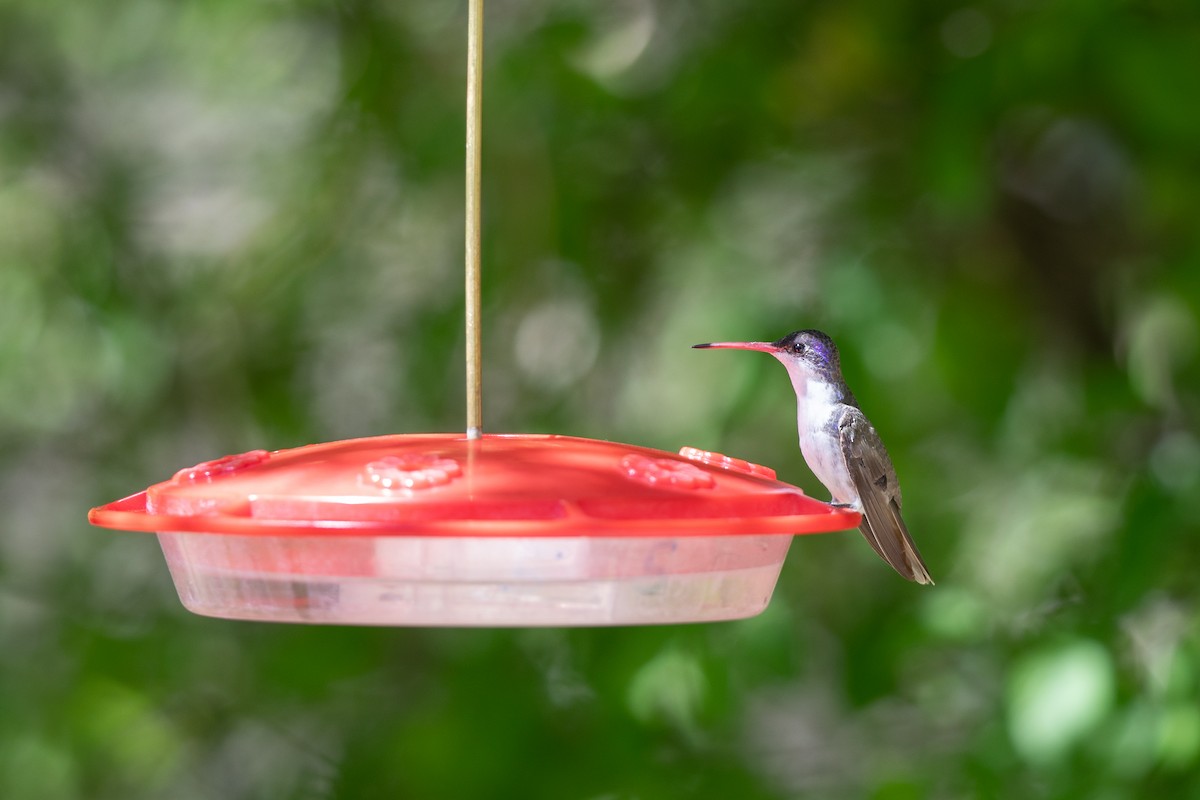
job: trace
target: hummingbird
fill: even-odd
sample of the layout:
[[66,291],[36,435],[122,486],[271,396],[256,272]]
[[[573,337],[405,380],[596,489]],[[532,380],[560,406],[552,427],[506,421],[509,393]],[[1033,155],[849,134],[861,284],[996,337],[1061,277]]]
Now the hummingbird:
[[820,330],[797,330],[774,342],[718,342],[693,345],[701,349],[742,349],[770,353],[786,367],[797,395],[799,446],[808,466],[832,496],[832,505],[856,509],[861,515],[860,531],[875,551],[904,578],[925,585],[933,582],[901,516],[902,498],[894,467],[880,438],[843,378],[838,351],[832,339]]

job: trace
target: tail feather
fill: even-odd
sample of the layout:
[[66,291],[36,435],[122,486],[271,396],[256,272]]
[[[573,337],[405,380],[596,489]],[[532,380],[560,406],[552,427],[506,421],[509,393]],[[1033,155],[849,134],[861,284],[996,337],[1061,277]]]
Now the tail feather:
[[892,500],[885,508],[864,509],[860,529],[864,537],[877,553],[904,578],[922,584],[932,585],[934,582],[902,519],[898,505]]

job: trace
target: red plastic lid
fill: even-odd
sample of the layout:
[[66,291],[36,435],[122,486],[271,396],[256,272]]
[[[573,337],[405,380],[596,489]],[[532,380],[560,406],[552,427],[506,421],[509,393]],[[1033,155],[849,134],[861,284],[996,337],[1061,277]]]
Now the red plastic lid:
[[91,510],[89,520],[96,525],[124,530],[284,535],[323,535],[590,536],[670,536],[824,532],[857,527],[860,515],[810,499],[799,488],[775,480],[774,470],[717,454],[684,447],[679,455],[617,443],[553,435],[488,435],[473,441],[461,435],[405,434],[342,441],[273,452],[258,450],[202,463],[133,496]]

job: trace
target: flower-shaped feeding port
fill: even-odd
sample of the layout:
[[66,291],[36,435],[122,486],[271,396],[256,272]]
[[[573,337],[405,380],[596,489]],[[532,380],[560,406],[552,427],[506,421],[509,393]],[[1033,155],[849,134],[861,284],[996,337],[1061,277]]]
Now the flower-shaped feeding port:
[[859,514],[813,500],[756,464],[686,447],[680,455],[617,443],[550,435],[489,435],[472,440],[460,435],[393,435],[315,445],[276,452],[257,451],[207,462],[135,495],[92,510],[89,519],[99,526],[157,533],[182,602],[196,613],[227,618],[342,624],[494,626],[644,624],[733,619],[758,614],[769,601],[793,535],[855,528]]
[[384,491],[401,490],[419,490],[447,484],[453,479],[461,476],[462,472],[457,460],[428,454],[417,454],[405,456],[386,456],[379,460],[368,463],[364,469],[365,483]]
[[270,457],[269,451],[259,449],[240,454],[225,456],[214,460],[203,462],[193,467],[183,469],[176,473],[173,479],[178,482],[210,482],[215,478],[235,472],[243,468],[258,464]]
[[621,465],[628,477],[645,483],[652,486],[660,486],[681,489],[696,489],[711,488],[715,486],[715,481],[712,475],[691,464],[668,458],[652,458],[638,454],[629,454],[622,459]]

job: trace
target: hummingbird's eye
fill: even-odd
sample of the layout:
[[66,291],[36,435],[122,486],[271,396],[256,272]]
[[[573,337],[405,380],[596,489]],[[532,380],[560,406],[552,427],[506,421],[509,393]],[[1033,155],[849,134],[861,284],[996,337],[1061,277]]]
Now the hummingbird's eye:
[[792,350],[796,355],[803,355],[806,349],[806,345],[802,342],[798,342],[793,345]]

